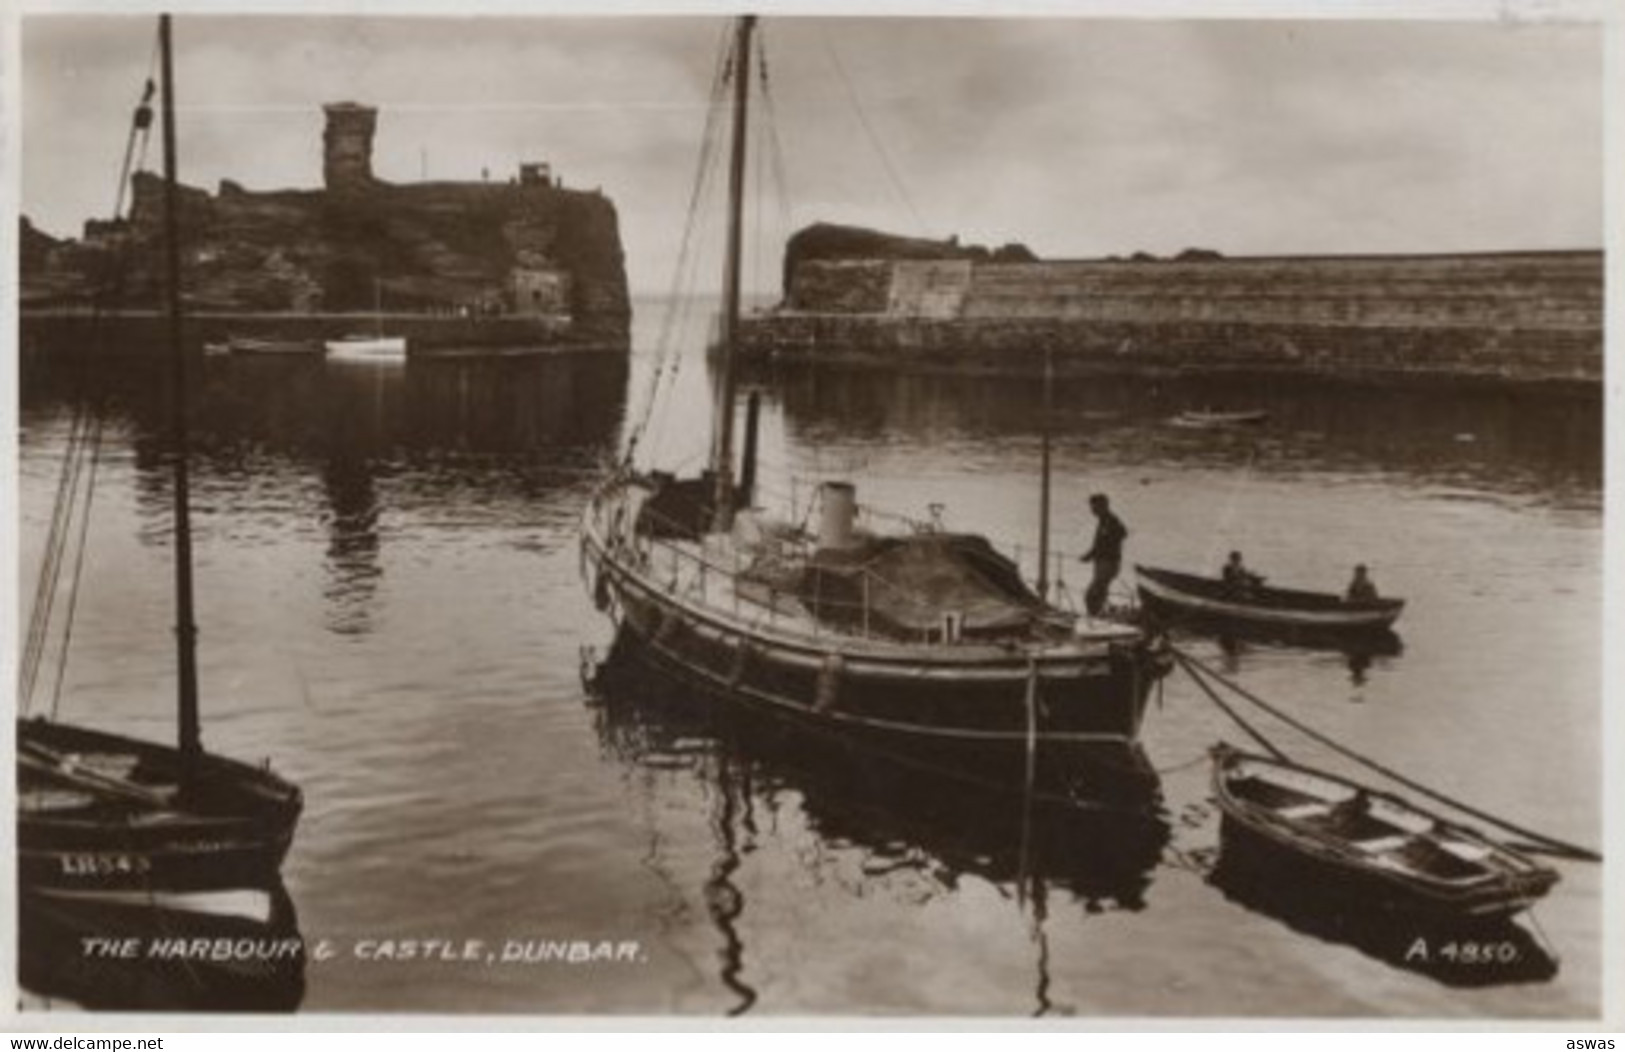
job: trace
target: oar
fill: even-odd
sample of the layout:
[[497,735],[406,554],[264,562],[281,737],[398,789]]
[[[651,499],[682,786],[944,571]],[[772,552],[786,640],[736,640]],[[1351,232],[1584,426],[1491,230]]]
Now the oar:
[[92,792],[123,797],[158,808],[169,808],[170,802],[165,794],[136,784],[125,779],[108,776],[81,766],[73,757],[36,743],[22,742],[19,746],[18,759],[26,767]]

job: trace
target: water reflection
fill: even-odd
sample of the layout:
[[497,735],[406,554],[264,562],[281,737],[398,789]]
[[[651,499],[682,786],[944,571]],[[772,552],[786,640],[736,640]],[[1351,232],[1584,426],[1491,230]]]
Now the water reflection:
[[[565,353],[552,356],[432,359],[403,364],[343,363],[301,358],[233,357],[200,360],[190,410],[196,527],[227,527],[244,544],[274,543],[289,532],[318,527],[326,532],[325,564],[328,629],[341,636],[370,633],[393,518],[407,509],[437,509],[463,519],[494,514],[511,519],[533,513],[533,504],[581,482],[610,447],[621,424],[628,365],[623,356]],[[158,358],[67,355],[30,360],[24,421],[91,398],[103,405],[115,427],[130,432],[143,542],[167,546],[171,513],[168,375]]]
[[[1051,429],[1059,437],[1088,438],[1090,455],[1106,462],[1239,464],[1274,472],[1375,470],[1399,472],[1418,480],[1550,492],[1591,504],[1601,483],[1603,416],[1601,390],[1576,385],[1539,388],[1477,384],[1363,383],[1288,376],[1102,376],[1057,380]],[[1032,409],[1041,403],[1041,382],[1034,379],[781,366],[763,375],[781,395],[786,422],[796,438],[809,445],[839,441],[926,444],[960,440],[1009,440],[1036,435],[1040,423]],[[1225,430],[1171,427],[1169,420],[1182,411],[1206,406],[1257,409],[1269,414],[1261,427]]]
[[[710,819],[717,855],[704,886],[705,902],[721,941],[719,979],[738,999],[732,1011],[747,1011],[757,997],[748,980],[749,954],[736,925],[747,904],[733,877],[755,841],[755,805],[774,807],[793,798],[817,844],[805,860],[816,875],[825,854],[855,852],[861,857],[858,882],[847,889],[856,897],[891,892],[915,908],[930,899],[953,896],[968,875],[996,885],[1022,904],[1035,954],[1034,1000],[1039,1012],[1051,1011],[1046,925],[1054,892],[1065,891],[1086,914],[1144,910],[1147,892],[1171,831],[1148,797],[1139,808],[1025,812],[1018,797],[993,795],[949,777],[930,777],[841,739],[821,740],[748,714],[651,673],[625,646],[616,646],[600,666],[592,685],[598,704],[595,724],[607,751],[629,765],[690,772],[703,781],[714,802]],[[842,883],[841,867],[828,866],[828,879]]]
[[380,508],[374,476],[368,462],[351,454],[346,446],[336,445],[332,456],[321,467],[321,479],[328,506],[327,525],[329,540],[326,552],[328,581],[323,593],[328,602],[328,628],[340,635],[364,634],[370,628],[370,611],[382,570],[379,563],[380,541],[378,531]]
[[[1367,684],[1372,667],[1386,667],[1404,652],[1403,640],[1390,629],[1352,639],[1343,639],[1319,645],[1299,639],[1294,643],[1281,643],[1272,641],[1241,638],[1231,634],[1220,634],[1216,639],[1221,660],[1220,667],[1227,676],[1244,676],[1249,657],[1262,648],[1282,650],[1321,651],[1340,655],[1354,687]],[[1176,627],[1171,635],[1177,643],[1193,633]]]
[[1451,987],[1483,987],[1551,981],[1559,971],[1556,959],[1528,930],[1511,920],[1451,923],[1387,914],[1373,909],[1351,908],[1351,902],[1340,891],[1310,882],[1289,882],[1247,869],[1222,854],[1208,880],[1231,901],[1289,926],[1296,931],[1324,941],[1348,946],[1393,967],[1419,974]]
[[738,999],[725,1013],[730,1016],[743,1015],[757,1002],[758,992],[745,981],[745,947],[737,924],[745,909],[745,896],[731,878],[741,865],[740,837],[754,838],[749,770],[738,766],[733,758],[725,754],[719,757],[715,769],[717,795],[711,826],[716,840],[717,856],[704,886],[704,897],[711,920],[722,939],[722,946],[718,953],[721,965],[719,974],[723,983]]
[[[612,440],[621,423],[628,365],[624,356],[582,353],[527,357],[429,359],[390,369],[297,358],[210,358],[195,367],[189,408],[194,450],[204,469],[230,474],[278,463],[306,464],[323,460],[339,447],[363,462],[438,463],[462,456],[495,457],[596,450]],[[34,359],[25,372],[23,418],[42,417],[81,397],[105,396],[115,417],[123,418],[151,454],[162,453],[168,434],[168,371],[152,358],[66,356]]]
[[19,890],[19,978],[25,990],[51,1001],[64,1000],[92,1010],[292,1012],[304,997],[306,956],[294,905],[281,883],[270,888],[150,898],[68,897]]

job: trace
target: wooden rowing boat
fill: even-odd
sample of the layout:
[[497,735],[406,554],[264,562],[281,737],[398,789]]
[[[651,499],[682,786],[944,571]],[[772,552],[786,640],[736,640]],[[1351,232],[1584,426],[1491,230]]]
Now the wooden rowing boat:
[[50,721],[17,720],[18,784],[17,856],[19,881],[24,888],[70,892],[193,891],[262,886],[275,879],[293,838],[303,801],[300,789],[270,771],[208,752],[188,760],[172,747]]
[[1335,645],[1346,642],[1381,641],[1406,606],[1400,598],[1350,601],[1333,594],[1282,588],[1260,584],[1241,587],[1220,580],[1166,569],[1136,565],[1138,590],[1142,605],[1156,620],[1168,625],[1210,631],[1224,635]]
[[1559,878],[1556,872],[1466,826],[1451,822],[1397,797],[1330,774],[1284,761],[1248,754],[1222,744],[1213,749],[1212,787],[1221,813],[1221,852],[1226,866],[1266,873],[1282,885],[1336,888],[1350,905],[1444,921],[1482,921],[1513,916],[1546,894]]

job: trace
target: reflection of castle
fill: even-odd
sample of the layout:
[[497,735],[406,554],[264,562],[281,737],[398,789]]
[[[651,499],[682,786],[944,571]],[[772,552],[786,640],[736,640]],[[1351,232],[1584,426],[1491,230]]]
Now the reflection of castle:
[[[480,319],[499,315],[536,319],[571,336],[626,341],[630,311],[615,207],[601,192],[567,189],[548,164],[529,161],[508,181],[389,183],[373,174],[372,154],[379,110],[351,101],[325,105],[322,189],[255,191],[225,179],[216,192],[181,186],[179,194],[189,300],[197,311],[318,314],[361,311]],[[122,302],[128,306],[156,304],[162,283],[152,248],[162,235],[163,186],[159,177],[142,171],[133,178],[129,219],[87,223],[83,241],[56,241],[24,223],[24,308],[58,308],[85,304],[107,290],[115,272],[124,273]]]

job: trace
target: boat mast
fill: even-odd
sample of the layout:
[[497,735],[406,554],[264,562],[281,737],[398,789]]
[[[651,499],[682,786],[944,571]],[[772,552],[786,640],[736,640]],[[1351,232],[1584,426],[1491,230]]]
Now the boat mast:
[[731,529],[735,499],[733,471],[733,421],[737,382],[735,366],[740,303],[742,224],[751,38],[756,19],[748,14],[739,19],[735,35],[733,73],[734,85],[732,142],[729,177],[729,206],[721,326],[721,359],[718,415],[714,437],[712,464],[715,479],[713,529],[719,533]]
[[1040,598],[1048,602],[1048,584],[1050,549],[1051,491],[1051,431],[1053,368],[1052,350],[1046,346],[1044,354],[1043,387],[1041,425],[1041,473],[1039,563],[1037,589]]
[[172,421],[176,611],[176,632],[178,652],[178,716],[180,752],[189,765],[201,754],[196,657],[196,628],[193,611],[192,556],[189,509],[189,441],[187,417],[187,358],[182,341],[182,325],[173,65],[171,39],[171,15],[160,15],[163,145],[165,177],[164,222],[167,314],[172,365]]

